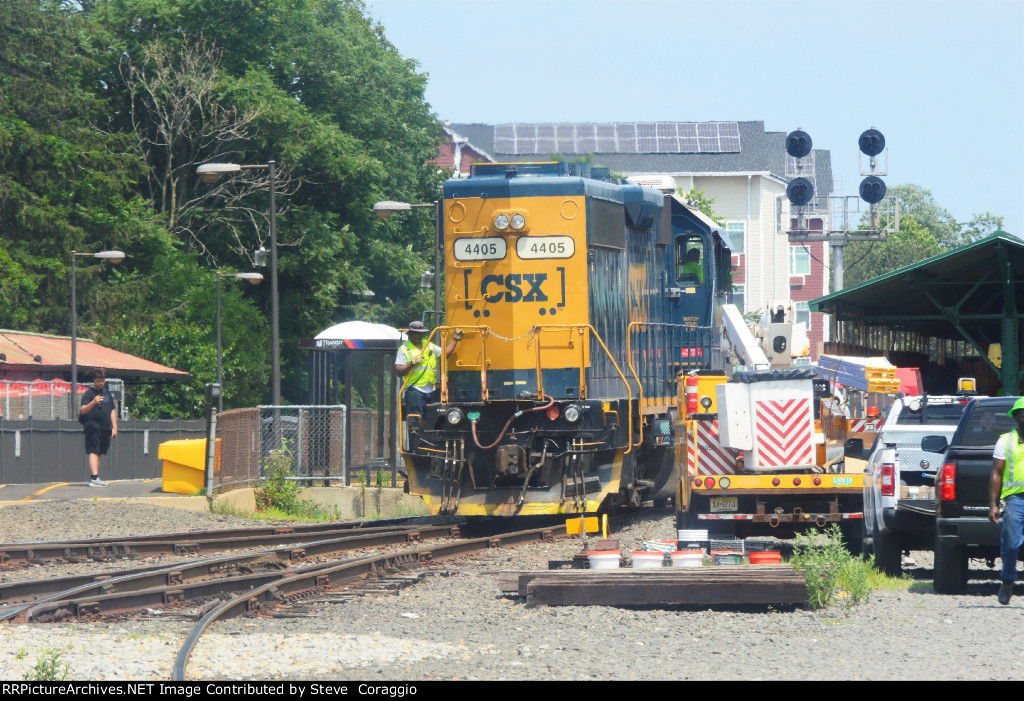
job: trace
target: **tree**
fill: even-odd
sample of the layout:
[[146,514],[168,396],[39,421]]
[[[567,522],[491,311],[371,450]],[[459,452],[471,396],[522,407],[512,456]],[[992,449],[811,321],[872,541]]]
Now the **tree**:
[[899,197],[900,216],[913,215],[918,225],[928,230],[936,241],[942,248],[949,249],[955,248],[964,242],[961,226],[956,220],[953,214],[936,203],[930,190],[914,184],[895,185],[888,191],[887,196]]
[[707,216],[719,226],[725,226],[725,220],[716,216],[713,209],[715,199],[706,197],[705,192],[694,188],[688,191],[684,192],[680,188],[678,191],[680,195],[688,205],[698,210]]
[[902,215],[900,221],[900,230],[883,242],[873,242],[855,241],[847,244],[844,254],[844,284],[849,287],[942,253],[943,249],[929,229],[919,224],[914,215]]
[[994,215],[987,211],[983,214],[974,214],[971,219],[966,222],[961,223],[962,234],[967,242],[972,242],[1003,229],[1004,223],[1004,217]]

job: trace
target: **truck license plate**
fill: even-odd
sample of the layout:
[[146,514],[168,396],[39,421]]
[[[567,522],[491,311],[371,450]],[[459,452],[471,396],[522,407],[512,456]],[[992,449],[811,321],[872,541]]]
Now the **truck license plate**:
[[711,512],[734,512],[738,510],[738,497],[712,497],[710,500],[710,508]]
[[833,486],[853,486],[853,477],[833,477]]

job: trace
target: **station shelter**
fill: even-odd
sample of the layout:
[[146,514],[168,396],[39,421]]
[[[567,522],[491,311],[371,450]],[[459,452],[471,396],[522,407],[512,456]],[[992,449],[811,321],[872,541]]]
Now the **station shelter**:
[[1000,230],[990,235],[950,251],[809,302],[811,310],[832,315],[832,342],[823,344],[825,355],[883,356],[898,367],[920,367],[926,392],[937,394],[955,394],[957,376],[972,376],[978,381],[978,394],[1012,396],[1021,394],[1022,377],[1021,358],[1024,303],[1024,240]]

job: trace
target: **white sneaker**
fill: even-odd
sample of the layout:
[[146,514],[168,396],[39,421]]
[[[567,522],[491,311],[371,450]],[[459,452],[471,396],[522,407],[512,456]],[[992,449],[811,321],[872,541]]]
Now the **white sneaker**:
[[89,481],[89,486],[92,487],[103,488],[108,487],[108,483],[98,479],[93,479]]

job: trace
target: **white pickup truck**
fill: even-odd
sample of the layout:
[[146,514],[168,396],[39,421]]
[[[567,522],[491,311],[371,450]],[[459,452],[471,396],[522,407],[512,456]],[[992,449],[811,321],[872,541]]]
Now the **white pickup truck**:
[[921,439],[926,436],[943,435],[951,439],[970,396],[927,396],[899,398],[891,407],[872,447],[865,449],[862,439],[848,439],[844,451],[847,456],[861,459],[868,454],[864,487],[863,549],[865,554],[874,554],[876,568],[892,576],[899,576],[902,572],[902,557],[904,552],[913,549],[929,550],[933,547],[935,531],[934,480],[941,456],[921,450]]

